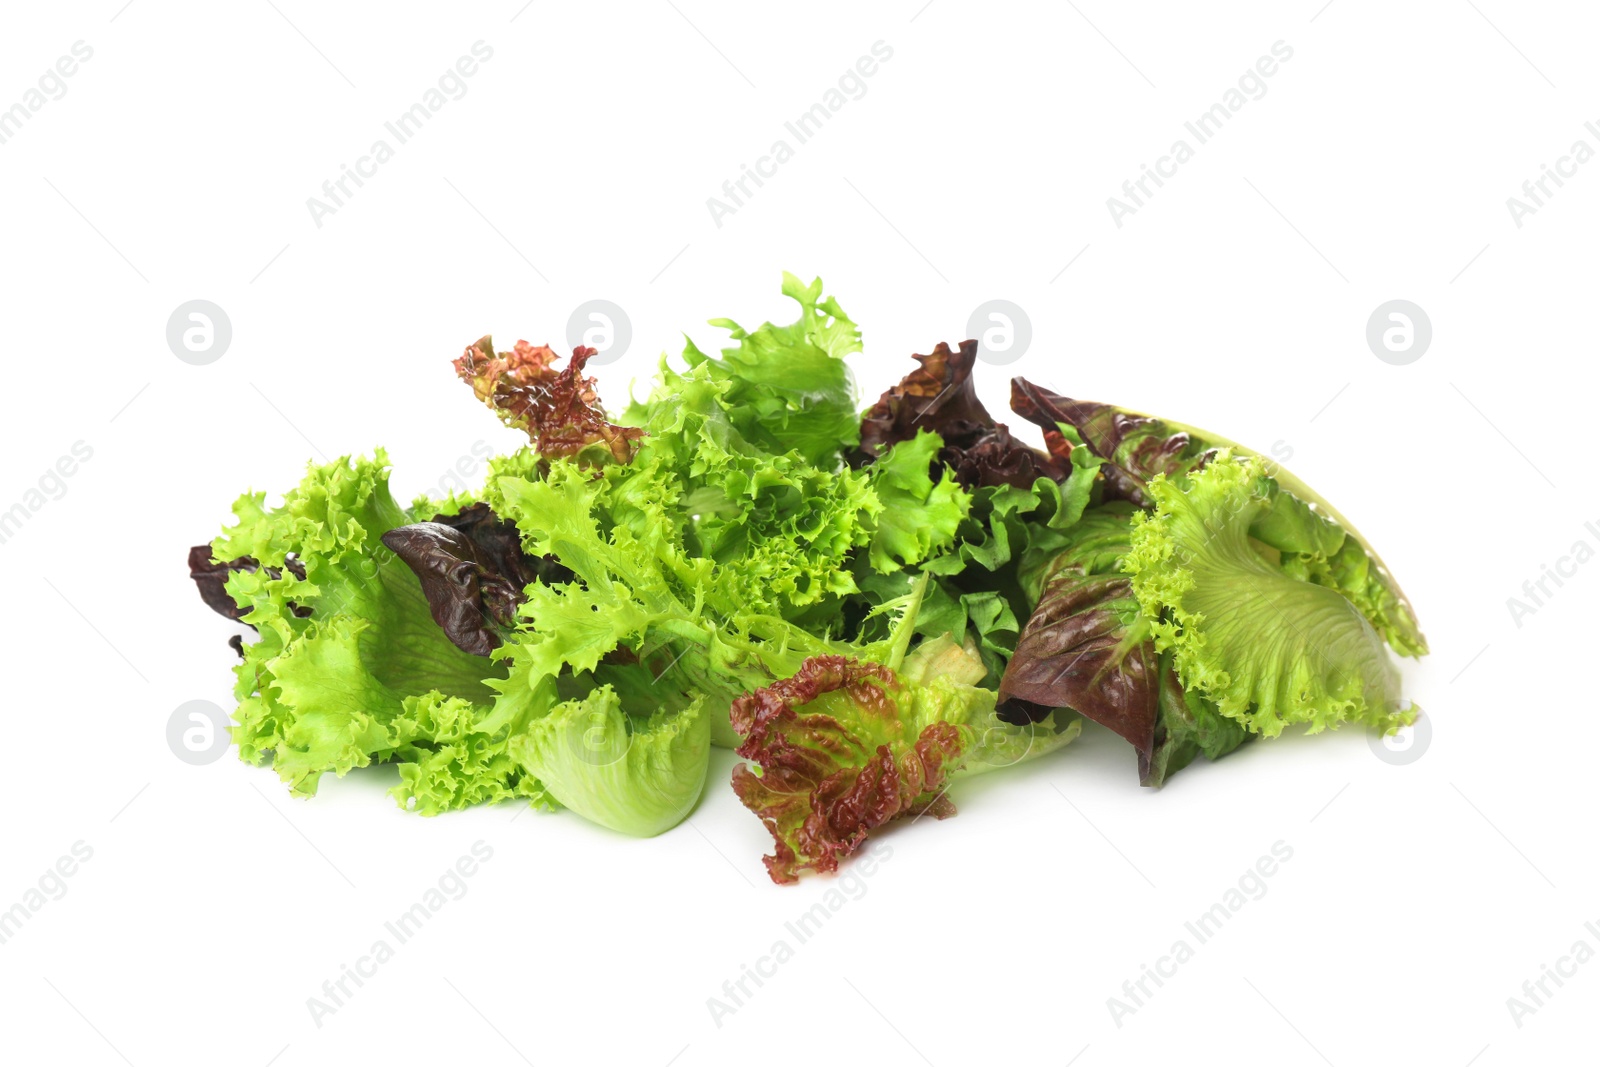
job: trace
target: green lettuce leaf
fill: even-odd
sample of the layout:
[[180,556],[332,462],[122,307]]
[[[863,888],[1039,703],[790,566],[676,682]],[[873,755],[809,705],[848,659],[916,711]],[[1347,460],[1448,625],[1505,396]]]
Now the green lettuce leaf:
[[553,806],[550,792],[514,758],[507,747],[530,716],[526,714],[515,720],[498,718],[493,708],[435,692],[405,698],[402,713],[392,727],[401,742],[395,750],[400,782],[389,791],[402,808],[427,816],[479,804],[521,799],[541,808]]
[[388,457],[379,449],[372,459],[348,457],[310,469],[300,485],[286,494],[280,508],[266,508],[264,493],[245,494],[233,507],[238,522],[211,546],[219,561],[253,557],[260,567],[229,572],[226,589],[261,636],[243,648],[244,661],[237,667],[235,737],[242,759],[259,764],[271,758],[275,770],[296,794],[314,794],[320,775],[398,758],[397,750],[412,739],[398,722],[406,713],[406,699],[430,694],[486,705],[494,694],[484,681],[502,672],[488,659],[458,650],[433,620],[419,580],[381,544],[381,534],[413,521],[418,515],[397,505],[388,488]]
[[[888,572],[929,559],[954,543],[957,529],[971,506],[971,495],[956,482],[949,471],[935,459],[943,444],[938,434],[919,430],[915,437],[892,446],[870,467],[870,483],[882,507],[877,516],[870,546],[870,564],[879,572]],[[937,482],[929,473],[936,464],[940,470]]]
[[706,397],[714,394],[728,425],[743,442],[764,453],[778,456],[794,450],[809,464],[833,470],[843,453],[855,447],[861,437],[853,378],[844,357],[861,349],[860,332],[832,297],[823,300],[820,277],[807,285],[786,271],[781,291],[801,305],[800,319],[783,327],[768,322],[749,332],[730,319],[711,319],[711,325],[729,329],[736,345],[722,350],[720,359],[707,355],[687,339],[682,356],[690,369],[684,375],[671,370],[663,359],[660,384],[648,401],[631,405],[623,422],[653,430],[665,419],[670,422],[678,398],[694,383],[701,387],[684,398],[703,412]]
[[[1326,585],[1300,580],[1251,539],[1252,526],[1275,508],[1275,486],[1259,456],[1237,460],[1224,448],[1203,468],[1178,480],[1159,474],[1148,485],[1157,511],[1136,514],[1124,568],[1160,651],[1172,650],[1174,666],[1185,688],[1215,702],[1221,714],[1271,738],[1291,723],[1304,723],[1312,733],[1348,720],[1390,730],[1415,720],[1416,710],[1401,708],[1398,670],[1388,657],[1382,638],[1352,601]],[[1301,514],[1303,521],[1325,521],[1307,508]]]
[[1092,498],[1099,460],[1080,445],[1066,452],[1065,479],[1036,478],[1027,488],[1008,484],[984,485],[973,490],[967,516],[958,526],[953,549],[931,556],[921,568],[939,577],[922,606],[916,632],[932,637],[973,632],[988,670],[985,686],[996,686],[1016,646],[1021,627],[1038,598],[1038,590],[1029,588],[1030,576],[1071,542],[1071,534]]
[[1141,785],[1160,787],[1170,775],[1187,766],[1200,754],[1215,761],[1255,737],[1241,722],[1222,716],[1214,704],[1194,691],[1185,689],[1173,664],[1173,654],[1169,651],[1161,656],[1157,672],[1159,679],[1158,711],[1150,758],[1143,763]]
[[[913,442],[881,467],[853,470],[840,465],[840,452],[855,441],[857,414],[842,356],[860,345],[854,326],[831,301],[819,302],[820,282],[805,288],[789,276],[785,291],[801,303],[805,314],[796,326],[735,333],[742,344],[715,361],[689,350],[684,373],[662,362],[661,381],[647,399],[632,406],[625,420],[645,430],[632,461],[591,470],[563,461],[494,464],[484,496],[499,516],[516,521],[529,556],[550,557],[578,578],[560,588],[530,587],[522,612],[525,624],[504,652],[513,664],[512,696],[543,678],[590,670],[617,649],[649,665],[667,689],[705,696],[714,743],[736,745],[727,710],[735,696],[791,674],[808,655],[859,654],[884,638],[880,627],[861,623],[891,611],[890,602],[861,596],[865,575],[909,569],[950,548],[969,498],[945,473],[932,476],[937,436]],[[793,391],[810,378],[825,382],[816,389]],[[841,431],[837,413],[848,412],[849,432]]]
[[710,748],[710,720],[703,699],[695,698],[683,709],[659,709],[647,717],[625,714],[620,694],[610,685],[601,685],[581,698],[564,701],[511,740],[510,753],[559,803],[596,823],[630,836],[653,837],[686,818],[704,788]]
[[1273,477],[1272,505],[1261,514],[1251,535],[1293,557],[1284,562],[1296,577],[1336,590],[1350,600],[1396,652],[1404,656],[1423,656],[1428,649],[1411,606],[1374,549],[1332,505],[1285,468],[1222,436],[1168,419],[1157,418],[1112,405],[1066,398],[1019,378],[1012,382],[1012,406],[1021,415],[1048,429],[1071,427],[1082,442],[1104,461],[1103,473],[1107,496],[1127,500],[1145,509],[1155,506],[1149,483],[1157,477],[1177,478],[1206,464],[1224,448],[1236,457],[1259,457]]

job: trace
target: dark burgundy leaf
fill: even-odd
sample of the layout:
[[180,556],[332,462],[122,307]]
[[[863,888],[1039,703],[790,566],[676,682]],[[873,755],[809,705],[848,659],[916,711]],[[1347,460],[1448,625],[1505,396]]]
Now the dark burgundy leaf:
[[239,620],[247,610],[240,607],[226,591],[226,579],[231,572],[241,570],[254,573],[258,566],[257,561],[249,556],[229,562],[214,561],[210,543],[192,547],[189,551],[188,561],[191,579],[195,582],[204,603],[211,609],[229,619]]
[[967,487],[1004,484],[1027,489],[1041,476],[1061,482],[1070,472],[1070,462],[1063,457],[1059,460],[1015,439],[1004,424],[998,424],[973,438],[948,438],[938,457],[955,471],[958,481]]
[[1022,631],[999,688],[1003,699],[1019,699],[1049,708],[1070,708],[1118,733],[1140,753],[1141,773],[1153,750],[1157,700],[1154,647],[1148,639],[1130,641],[1125,615],[1133,599],[1128,579],[1115,576],[1088,577],[1065,568],[1052,577],[1039,604]]
[[1070,533],[1072,540],[1046,568],[1038,603],[1019,635],[1016,649],[1001,680],[999,692],[1007,722],[1033,720],[1033,706],[1072,709],[1112,730],[1136,748],[1143,778],[1154,748],[1157,717],[1157,658],[1151,640],[1147,637],[1129,579],[1116,571],[1116,562],[1126,551],[1129,512],[1098,511],[1087,514]]
[[1027,488],[1041,475],[1060,481],[1068,472],[1062,461],[1015,439],[1005,425],[996,423],[976,396],[971,376],[977,352],[977,341],[964,341],[957,352],[941,341],[929,355],[914,354],[920,366],[882,396],[863,418],[859,458],[868,462],[890,446],[914,437],[920,429],[938,433],[945,443],[936,460],[953,468],[959,481],[967,487],[1006,484]]
[[900,383],[884,393],[863,418],[861,447],[869,456],[876,456],[886,447],[915,436],[920,428],[956,436],[974,436],[994,426],[994,421],[977,397],[971,378],[978,342],[969,340],[961,344],[959,351],[953,352],[945,342],[940,342],[930,354],[913,354],[920,367],[904,377]]
[[502,634],[516,627],[518,607],[526,600],[523,590],[533,581],[570,581],[571,573],[552,560],[531,557],[522,552],[520,535],[513,523],[500,520],[485,503],[477,503],[452,516],[436,515],[432,521],[408,525],[385,533],[381,539],[419,578],[433,618],[457,647],[474,655],[487,655],[502,643]]
[[1102,469],[1109,499],[1125,499],[1145,509],[1154,506],[1144,488],[1157,473],[1172,476],[1200,468],[1213,454],[1185,431],[1175,430],[1160,419],[1136,414],[1110,405],[1066,398],[1018,377],[1012,380],[1011,404],[1013,411],[1044,429],[1047,445],[1059,457],[1068,445],[1058,428],[1059,423],[1073,427],[1091,452],[1105,461]]
[[[188,562],[191,578],[195,583],[205,604],[224,617],[238,621],[248,612],[249,608],[241,608],[225,590],[228,574],[238,571],[253,573],[259,568],[258,560],[248,556],[225,562],[214,560],[211,544],[192,547],[189,551]],[[285,561],[285,566],[296,578],[304,580],[306,576],[304,565],[291,556]],[[291,600],[290,607],[297,617],[309,617],[311,608],[295,605]],[[276,580],[282,572],[276,568],[269,568],[267,573]]]

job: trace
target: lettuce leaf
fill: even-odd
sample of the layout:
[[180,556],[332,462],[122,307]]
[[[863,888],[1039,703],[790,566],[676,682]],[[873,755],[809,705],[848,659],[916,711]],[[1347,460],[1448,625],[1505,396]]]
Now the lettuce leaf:
[[1068,468],[1060,455],[1046,453],[1014,439],[1005,425],[996,423],[977,396],[971,375],[976,360],[977,342],[969,339],[953,351],[942,341],[929,354],[913,354],[920,366],[884,393],[862,418],[860,461],[878,458],[889,448],[927,432],[937,433],[944,443],[938,458],[953,470],[959,483],[967,487],[1007,485],[1026,490],[1038,479],[1063,480]]
[[392,727],[400,742],[394,753],[401,781],[389,791],[403,809],[430,816],[479,804],[521,799],[539,807],[552,807],[554,799],[549,791],[510,754],[509,746],[530,717],[526,708],[518,721],[504,721],[491,707],[434,692],[404,698],[402,713]]
[[[830,872],[863,844],[871,831],[894,819],[929,812],[942,819],[956,810],[945,794],[952,778],[1034,758],[1070,741],[1079,730],[1076,719],[1017,728],[994,718],[995,692],[956,680],[948,670],[951,643],[930,644],[924,660],[909,659],[902,674],[883,664],[835,656],[812,657],[792,676],[743,696],[733,705],[733,722],[743,739],[738,753],[759,766],[736,766],[732,783],[741,801],[760,818],[774,838],[774,853],[763,860],[774,882],[794,882],[802,871]],[[983,670],[969,650],[956,661]]]
[[889,449],[870,469],[869,483],[881,504],[868,552],[872,568],[885,573],[929,559],[954,543],[958,527],[970,509],[971,497],[940,463],[938,481],[929,476],[943,443],[939,435],[924,430]]
[[598,398],[594,378],[581,375],[585,365],[596,350],[579,346],[564,369],[554,370],[555,353],[547,346],[534,346],[520,339],[511,351],[496,355],[491,336],[484,335],[453,362],[458,376],[472,387],[474,394],[510,426],[526,432],[541,457],[583,457],[589,462],[628,461],[641,431],[611,424]]
[[570,579],[570,572],[549,558],[537,559],[522,553],[520,535],[513,524],[500,520],[486,504],[479,501],[452,514],[436,514],[431,521],[402,526],[382,534],[381,542],[410,568],[420,581],[433,618],[457,647],[474,655],[487,656],[502,643],[503,635],[517,625],[517,608],[525,600],[524,587],[537,581],[558,582]]
[[785,271],[781,291],[800,305],[800,319],[783,327],[768,322],[749,332],[727,318],[709,320],[711,325],[728,329],[736,344],[721,351],[721,359],[707,355],[686,338],[683,357],[690,370],[681,376],[662,363],[661,384],[648,402],[631,406],[623,421],[635,426],[652,426],[671,410],[674,398],[691,382],[701,386],[689,400],[705,416],[705,398],[714,395],[725,424],[746,446],[773,456],[796,452],[808,464],[830,469],[860,440],[853,378],[844,357],[861,349],[860,332],[833,297],[822,299],[823,283],[818,277],[808,285]]
[[1076,400],[1058,395],[1019,377],[1012,380],[1011,406],[1017,413],[1049,432],[1060,432],[1063,426],[1071,426],[1079,440],[1104,462],[1103,473],[1108,495],[1147,509],[1153,505],[1145,486],[1157,474],[1176,475],[1201,464],[1209,448],[1183,431],[1172,431],[1164,422],[1101,403]]
[[1021,627],[1038,598],[1037,590],[1028,590],[1028,576],[1062,550],[1092,497],[1099,461],[1080,446],[1065,452],[1067,476],[1060,482],[1040,476],[1027,488],[1004,484],[975,487],[967,517],[957,528],[956,544],[951,551],[929,558],[922,569],[941,577],[923,604],[917,632],[931,637],[974,630],[988,671],[985,686],[996,686],[1015,648]]
[[[495,487],[507,515],[519,524],[528,554],[549,555],[571,570],[577,580],[558,586],[532,585],[520,610],[524,623],[502,653],[514,666],[502,697],[519,698],[523,689],[563,674],[594,671],[606,656],[621,647],[658,670],[667,686],[708,698],[713,737],[725,745],[736,743],[727,722],[727,708],[738,694],[794,671],[807,655],[837,651],[842,646],[788,619],[829,592],[855,588],[845,563],[850,549],[871,535],[860,523],[865,478],[812,480],[808,471],[769,469],[743,489],[755,505],[745,527],[770,530],[769,536],[741,540],[735,553],[724,543],[721,559],[692,552],[695,522],[670,504],[683,498],[682,480],[646,448],[633,466],[610,468],[599,477],[567,461],[552,461],[542,479],[502,476]],[[791,500],[797,475],[818,498]],[[796,527],[787,512],[790,506],[802,511],[808,523]],[[817,536],[832,528],[835,544]]]
[[[1172,650],[1174,667],[1185,688],[1215,702],[1220,713],[1270,738],[1292,723],[1304,723],[1311,733],[1347,721],[1389,730],[1413,721],[1417,711],[1400,707],[1399,676],[1381,637],[1352,601],[1327,585],[1302,580],[1251,541],[1251,527],[1272,512],[1281,496],[1259,456],[1237,460],[1224,448],[1206,466],[1177,480],[1158,473],[1147,486],[1157,510],[1134,515],[1125,570],[1160,651]],[[1308,538],[1322,535],[1314,527],[1329,521],[1307,508],[1293,510],[1293,521]]]
[[1070,543],[1037,575],[1030,576],[1030,584],[1038,589],[1036,606],[1022,631],[999,688],[1002,701],[1022,701],[1036,708],[1071,708],[1125,738],[1138,753],[1141,778],[1147,777],[1155,745],[1158,705],[1157,655],[1146,622],[1128,576],[1118,571],[1130,547],[1131,508],[1110,505],[1087,515],[1072,529]]
[[1141,785],[1159,788],[1170,775],[1189,765],[1197,755],[1216,761],[1255,737],[1241,722],[1222,716],[1213,702],[1184,687],[1173,665],[1173,656],[1170,651],[1161,655],[1157,672],[1159,683],[1157,716],[1149,760],[1141,759]]
[[1072,429],[1102,461],[1107,497],[1125,499],[1146,510],[1156,505],[1149,484],[1156,477],[1176,478],[1202,467],[1227,448],[1233,456],[1258,456],[1273,475],[1272,504],[1260,517],[1251,535],[1289,555],[1284,568],[1300,578],[1333,589],[1351,601],[1397,653],[1417,658],[1428,651],[1412,607],[1374,549],[1326,500],[1286,469],[1247,448],[1211,432],[1101,403],[1070,399],[1016,377],[1012,383],[1012,408],[1041,426]]
[[[253,559],[259,566],[230,570],[225,589],[260,639],[243,647],[244,660],[236,669],[235,739],[242,759],[259,764],[270,758],[277,773],[298,795],[312,795],[322,774],[403,758],[401,748],[416,741],[416,706],[407,707],[408,698],[456,699],[468,706],[488,704],[494,694],[484,681],[502,672],[490,660],[457,649],[431,618],[427,600],[415,576],[380,542],[382,533],[414,521],[415,513],[399,507],[389,490],[387,456],[380,448],[372,458],[345,458],[310,469],[300,485],[286,494],[281,507],[268,509],[262,493],[247,493],[233,505],[237,523],[211,545],[217,561]],[[474,764],[474,773],[495,774],[489,764]]]
[[647,717],[625,714],[620,694],[610,685],[600,685],[585,696],[560,703],[512,739],[509,752],[559,803],[594,822],[630,836],[653,836],[671,828],[687,816],[704,789],[710,749],[710,719],[702,697],[679,709],[658,709]]

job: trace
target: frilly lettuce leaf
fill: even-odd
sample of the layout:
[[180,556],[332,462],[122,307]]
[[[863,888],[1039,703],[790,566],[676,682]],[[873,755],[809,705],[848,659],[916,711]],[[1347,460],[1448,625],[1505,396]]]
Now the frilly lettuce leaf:
[[743,739],[738,753],[758,766],[736,766],[732,783],[742,802],[760,818],[774,838],[774,853],[763,860],[774,882],[794,882],[803,870],[829,872],[863,844],[872,830],[896,818],[930,812],[941,819],[955,812],[945,793],[952,777],[1008,765],[1049,752],[1075,737],[1080,724],[1067,713],[1037,725],[1013,726],[994,717],[995,693],[969,683],[984,669],[973,649],[960,649],[949,640],[924,643],[898,672],[883,664],[830,655],[808,659],[794,675],[741,697],[732,707],[733,723]]
[[372,458],[346,458],[310,469],[300,485],[286,494],[280,508],[267,509],[263,493],[246,494],[233,506],[238,522],[211,546],[217,560],[253,557],[261,566],[231,571],[225,588],[261,636],[243,647],[244,661],[236,668],[238,707],[234,736],[244,760],[260,764],[270,756],[277,774],[298,794],[314,794],[320,775],[398,758],[400,748],[415,739],[402,723],[408,698],[432,693],[486,706],[494,694],[483,682],[502,671],[487,659],[458,650],[430,617],[428,603],[415,576],[382,545],[380,535],[417,517],[397,504],[388,489],[388,456],[380,449]]
[[492,336],[484,335],[453,362],[458,376],[472,387],[474,394],[510,426],[528,433],[535,451],[544,457],[581,457],[589,462],[628,461],[641,430],[615,425],[609,420],[595,390],[596,380],[581,374],[588,360],[597,353],[594,349],[581,346],[575,349],[566,367],[556,371],[553,364],[559,358],[552,349],[519,340],[510,352],[495,353]]
[[1335,519],[1314,510],[1299,497],[1278,489],[1281,473],[1274,478],[1272,506],[1252,528],[1251,536],[1280,551],[1283,570],[1291,576],[1336,590],[1350,600],[1396,652],[1415,658],[1427,654],[1428,647],[1410,608],[1378,560]]
[[402,808],[429,816],[478,804],[523,799],[539,807],[551,807],[551,793],[511,755],[507,747],[530,716],[504,722],[493,709],[434,691],[420,696],[407,696],[393,729],[404,741],[396,748],[400,783],[389,791]]
[[[1409,602],[1371,545],[1323,498],[1285,468],[1262,458],[1273,478],[1271,506],[1260,516],[1252,535],[1286,554],[1285,571],[1299,578],[1334,589],[1349,599],[1397,653],[1406,656],[1424,656],[1428,648]],[[1205,465],[1225,447],[1236,457],[1257,456],[1253,451],[1212,432],[1106,404],[1067,398],[1018,378],[1012,381],[1012,407],[1020,414],[1045,428],[1069,429],[1102,461],[1106,497],[1127,500],[1146,510],[1156,505],[1149,485],[1156,477],[1178,478]]]
[[[842,356],[859,348],[859,333],[834,302],[821,300],[821,281],[805,286],[786,275],[785,292],[803,306],[799,323],[747,332],[726,321],[740,343],[713,360],[689,345],[682,373],[663,361],[660,382],[648,398],[631,406],[624,421],[645,431],[630,462],[587,468],[560,458],[493,463],[484,500],[521,529],[526,554],[554,559],[578,579],[559,587],[531,586],[521,612],[524,623],[501,653],[513,666],[500,700],[522,699],[526,687],[562,673],[592,671],[614,651],[637,658],[670,690],[704,696],[714,743],[736,745],[726,709],[739,694],[793,673],[809,655],[866,655],[881,634],[845,639],[845,602],[860,599],[863,572],[909,569],[950,548],[956,527],[966,515],[967,495],[930,461],[940,439],[930,435],[878,470],[844,468],[841,454],[857,442],[858,426],[853,390]],[[891,610],[879,601],[869,611]]]
[[[507,475],[499,479],[496,494],[523,532],[526,552],[555,557],[578,579],[560,586],[530,585],[521,612],[525,623],[500,654],[511,661],[512,675],[502,687],[501,700],[518,700],[528,688],[567,672],[594,671],[613,650],[624,649],[657,672],[667,687],[703,695],[709,700],[713,737],[721,744],[735,744],[725,710],[736,695],[795,670],[807,655],[837,650],[833,643],[788,620],[831,588],[854,588],[844,564],[855,536],[844,537],[830,549],[792,529],[779,501],[760,502],[766,492],[788,500],[794,482],[776,469],[749,491],[773,533],[741,554],[729,554],[726,567],[689,549],[695,519],[668,506],[683,496],[678,475],[646,448],[631,467],[609,469],[601,477],[563,461],[551,462],[544,477],[534,480]],[[813,517],[812,530],[826,529],[825,500],[789,504]],[[835,478],[832,491],[846,501],[862,485]],[[840,512],[838,522],[856,522]]]
[[[1300,580],[1252,543],[1251,527],[1271,511],[1277,494],[1260,457],[1237,460],[1224,448],[1206,466],[1177,480],[1158,474],[1147,486],[1157,510],[1134,515],[1130,550],[1123,565],[1160,651],[1172,650],[1174,667],[1185,688],[1215,702],[1221,714],[1271,738],[1291,723],[1303,723],[1312,733],[1348,720],[1390,730],[1414,720],[1417,711],[1400,706],[1399,675],[1380,636],[1352,601],[1328,586]],[[1301,514],[1302,522],[1325,521],[1308,509]]]
[[800,319],[783,327],[768,322],[749,332],[730,319],[712,319],[710,324],[728,329],[736,344],[722,350],[720,359],[707,355],[687,338],[682,356],[689,369],[681,375],[662,362],[660,382],[648,401],[632,404],[622,421],[655,432],[664,421],[671,423],[679,397],[704,416],[711,397],[724,416],[719,420],[750,448],[774,456],[796,451],[806,463],[832,470],[843,452],[857,446],[860,430],[853,378],[843,357],[861,350],[860,331],[832,297],[823,300],[820,277],[807,285],[786,271],[781,291],[800,305]]

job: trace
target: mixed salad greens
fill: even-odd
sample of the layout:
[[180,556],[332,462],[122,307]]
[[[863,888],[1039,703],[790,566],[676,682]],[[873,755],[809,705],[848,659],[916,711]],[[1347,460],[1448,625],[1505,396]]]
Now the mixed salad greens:
[[484,336],[453,363],[479,400],[531,441],[491,462],[481,491],[401,504],[392,496],[385,451],[314,466],[277,508],[250,492],[234,503],[235,525],[189,555],[205,603],[258,631],[238,652],[234,739],[245,762],[271,765],[295,795],[313,795],[325,773],[392,763],[398,804],[423,816],[504,799],[569,810],[626,835],[656,835],[687,818],[704,789],[711,745],[738,749],[733,790],[775,838],[766,864],[774,882],[836,868],[875,828],[904,815],[954,812],[945,792],[957,778],[1045,756],[1075,738],[1087,717],[1132,744],[1143,784],[1157,786],[1200,754],[1214,760],[1256,737],[1356,723],[1390,731],[1414,720],[1387,648],[1408,657],[1427,651],[1410,606],[1370,546],[1319,496],[1264,457],[1202,430],[1012,381],[1012,410],[1042,431],[1043,448],[1018,440],[979,403],[972,380],[977,344],[939,345],[863,414],[845,357],[862,350],[858,327],[821,287],[785,274],[783,291],[801,307],[797,322],[746,330],[724,319],[732,344],[713,357],[687,342],[678,368],[663,357],[654,390],[614,418],[602,407],[581,346],[561,368],[552,349],[521,342],[503,353]]

